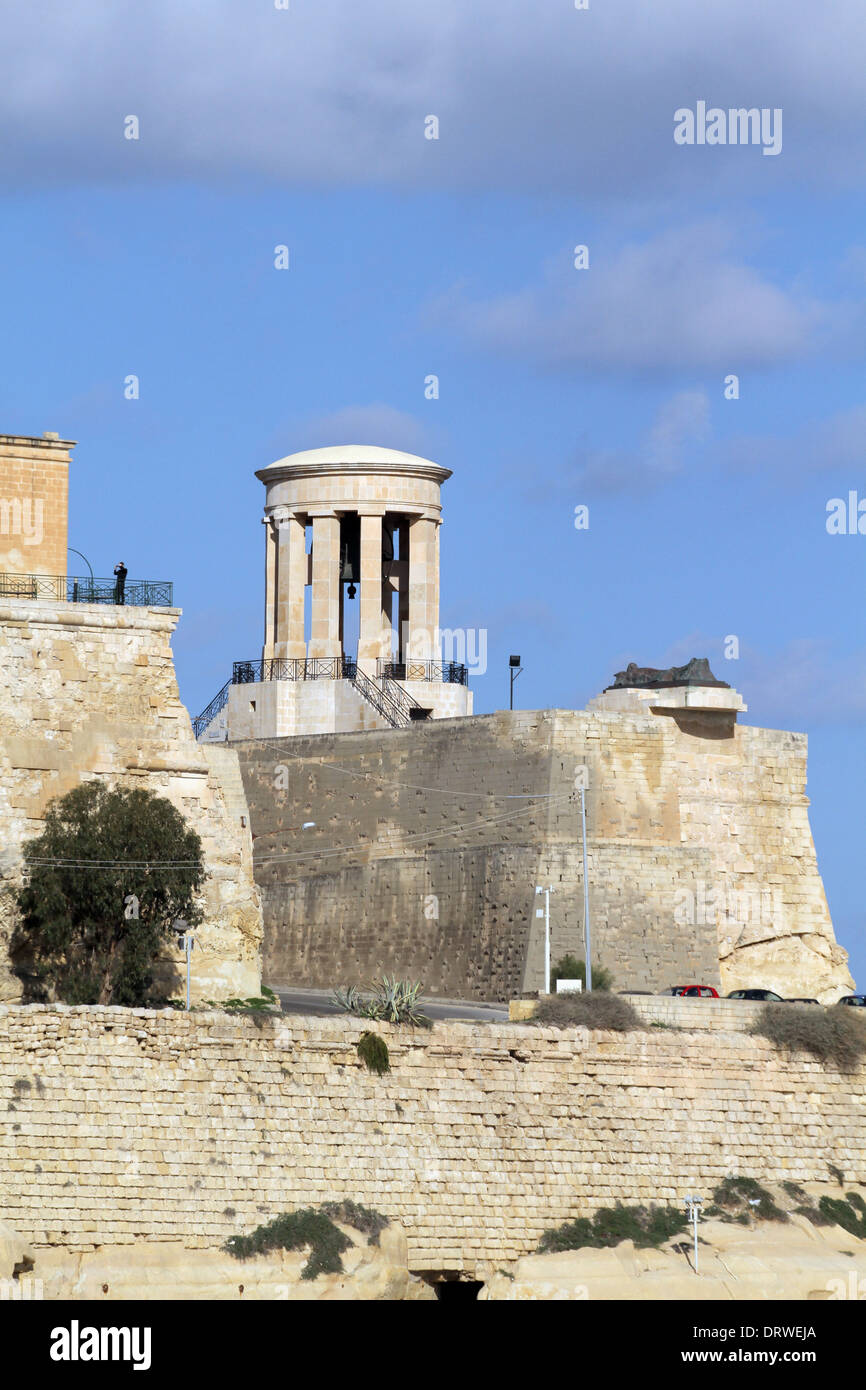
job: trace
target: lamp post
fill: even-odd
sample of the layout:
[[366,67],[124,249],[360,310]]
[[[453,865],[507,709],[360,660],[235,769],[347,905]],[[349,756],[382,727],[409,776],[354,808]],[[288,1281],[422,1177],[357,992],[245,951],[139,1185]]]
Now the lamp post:
[[[84,562],[87,565],[90,576],[90,596],[93,597],[94,583],[94,578],[92,568],[86,557],[79,551],[71,547],[67,547],[67,551],[78,555]],[[77,582],[74,587],[74,596],[73,601],[77,601],[78,597]]]
[[185,952],[186,966],[186,1011],[190,1010],[191,953],[194,945],[193,933],[185,919],[177,918],[173,924],[173,929],[178,935],[178,947]]
[[580,795],[582,830],[583,875],[584,899],[585,955],[585,972],[586,988],[589,993],[592,989],[591,951],[587,859],[585,789],[582,785],[579,789]]
[[699,1273],[698,1260],[698,1221],[703,1198],[692,1194],[687,1194],[684,1198],[687,1216],[691,1221],[693,1226],[695,1273]]
[[513,710],[513,697],[514,683],[516,679],[522,671],[521,660],[520,655],[512,655],[509,657],[510,679],[510,710]]
[[545,897],[545,907],[536,909],[536,917],[544,917],[545,921],[544,975],[544,985],[542,993],[550,994],[550,922],[549,907],[551,887],[536,886],[535,891],[536,895],[544,893]]

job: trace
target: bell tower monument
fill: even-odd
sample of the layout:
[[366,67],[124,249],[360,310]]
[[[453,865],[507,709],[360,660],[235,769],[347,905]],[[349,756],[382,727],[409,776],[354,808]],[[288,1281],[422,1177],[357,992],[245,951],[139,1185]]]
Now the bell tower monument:
[[439,622],[439,531],[442,519],[441,486],[452,475],[448,469],[416,455],[374,446],[349,445],[323,448],[289,455],[255,473],[264,486],[265,578],[264,635],[261,658],[235,663],[224,716],[199,736],[236,739],[407,726],[419,720],[466,715],[473,711],[465,663],[443,652]]

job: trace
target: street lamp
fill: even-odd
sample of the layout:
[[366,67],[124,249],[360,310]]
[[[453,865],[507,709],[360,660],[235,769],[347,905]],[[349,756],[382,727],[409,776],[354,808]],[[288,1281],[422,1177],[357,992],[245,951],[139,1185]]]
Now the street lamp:
[[536,886],[535,891],[536,895],[544,893],[545,897],[545,903],[544,908],[536,908],[536,917],[544,917],[545,921],[544,979],[544,987],[541,993],[550,994],[550,921],[549,908],[551,887]]
[[687,1194],[684,1198],[686,1213],[693,1225],[695,1273],[699,1273],[698,1262],[698,1223],[702,1201],[701,1197],[691,1194]]
[[510,677],[510,710],[513,710],[513,695],[514,683],[516,679],[522,671],[521,658],[519,655],[510,655],[509,659]]
[[[73,553],[79,556],[87,566],[90,576],[90,596],[92,599],[95,586],[95,583],[92,568],[88,560],[81,552],[71,547],[67,547],[68,553]],[[73,601],[78,601],[78,587],[76,582],[73,587]]]
[[194,934],[185,919],[179,918],[173,922],[173,929],[178,935],[178,947],[185,952],[186,964],[186,1011],[190,1010],[191,953],[194,945]]
[[586,824],[585,788],[582,784],[579,789],[581,809],[584,901],[585,955],[585,974],[586,988],[589,993],[592,989],[591,945],[590,936],[589,899],[588,888]]

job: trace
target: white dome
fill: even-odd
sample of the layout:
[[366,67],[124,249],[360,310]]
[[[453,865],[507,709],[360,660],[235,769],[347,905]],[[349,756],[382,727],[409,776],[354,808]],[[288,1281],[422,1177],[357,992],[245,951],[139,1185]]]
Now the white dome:
[[332,446],[298,452],[284,457],[260,471],[267,473],[270,468],[276,469],[285,467],[318,469],[324,466],[331,470],[335,466],[351,469],[387,465],[409,471],[416,468],[434,468],[439,466],[432,461],[410,453],[371,445],[354,445]]

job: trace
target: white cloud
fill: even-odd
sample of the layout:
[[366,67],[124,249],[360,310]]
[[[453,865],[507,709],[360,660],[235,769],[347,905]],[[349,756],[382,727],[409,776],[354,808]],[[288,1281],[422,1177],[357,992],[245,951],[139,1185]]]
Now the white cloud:
[[[230,0],[150,0],[146,3],[52,0],[26,5],[5,0],[2,9],[4,74],[0,97],[0,172],[26,182],[187,177],[220,179],[258,173],[281,182],[558,190],[586,197],[653,198],[695,188],[773,190],[799,180],[859,187],[864,173],[866,11],[861,0],[778,0],[666,0],[662,6],[627,0],[578,12],[565,0],[544,4],[518,0],[415,0],[292,0],[288,11]],[[783,108],[785,125],[783,154],[769,161],[755,148],[682,148],[673,143],[673,112],[699,99],[715,104]],[[143,135],[137,144],[120,138],[123,115],[140,115]],[[423,140],[423,118],[433,112],[441,118],[441,139]]]
[[469,340],[492,351],[527,357],[549,368],[660,374],[700,370],[726,372],[773,365],[803,356],[832,317],[832,311],[774,285],[738,258],[731,229],[716,220],[675,229],[608,254],[602,246],[591,257],[589,270],[573,270],[567,253],[550,266],[541,285],[471,304],[461,289],[431,307],[431,316],[449,319]]
[[697,451],[709,431],[709,399],[703,391],[691,390],[678,393],[661,404],[652,423],[635,451],[581,448],[575,453],[574,466],[561,481],[571,494],[577,487],[581,497],[628,492],[640,495],[663,485],[685,469],[689,458],[698,458]]
[[651,428],[647,441],[647,462],[651,471],[662,476],[669,476],[679,472],[683,464],[683,451],[690,444],[699,442],[706,438],[709,427],[709,401],[705,391],[684,391],[678,393],[662,405]]
[[796,431],[787,435],[746,435],[735,437],[717,446],[718,457],[729,469],[749,472],[782,473],[790,477],[811,473],[850,470],[850,487],[856,487],[862,478],[866,451],[866,406],[857,406],[799,427]]

